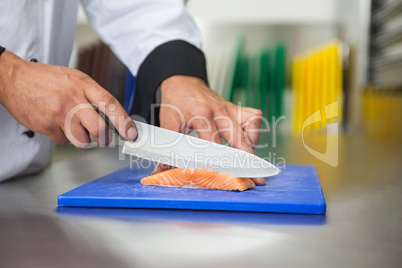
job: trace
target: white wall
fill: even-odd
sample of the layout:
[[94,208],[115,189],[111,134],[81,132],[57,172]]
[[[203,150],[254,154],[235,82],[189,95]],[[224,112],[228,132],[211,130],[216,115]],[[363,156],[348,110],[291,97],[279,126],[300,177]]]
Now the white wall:
[[199,20],[219,22],[244,23],[264,23],[277,24],[322,23],[333,23],[336,19],[336,0],[190,0],[188,3],[188,10]]

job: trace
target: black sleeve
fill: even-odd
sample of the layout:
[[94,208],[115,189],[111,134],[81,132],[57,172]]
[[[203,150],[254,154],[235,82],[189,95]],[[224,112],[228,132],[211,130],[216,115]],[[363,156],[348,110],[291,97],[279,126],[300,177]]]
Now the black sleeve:
[[[137,76],[134,101],[130,115],[138,115],[142,117],[148,122],[159,125],[159,109],[157,108],[151,113],[152,106],[155,102],[155,93],[157,89],[164,80],[174,75],[185,75],[197,77],[201,79],[208,84],[207,78],[205,57],[202,51],[191,44],[181,40],[175,40],[163,44],[155,48],[146,58],[139,68]],[[152,113],[155,118],[150,118]]]

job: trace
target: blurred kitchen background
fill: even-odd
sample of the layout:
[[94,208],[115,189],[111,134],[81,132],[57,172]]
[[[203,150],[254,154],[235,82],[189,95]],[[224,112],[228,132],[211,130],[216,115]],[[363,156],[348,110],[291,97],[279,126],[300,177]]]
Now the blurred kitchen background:
[[[222,96],[233,102],[262,109],[269,124],[278,119],[279,130],[286,135],[299,135],[303,133],[325,133],[327,125],[333,122],[339,123],[339,130],[345,133],[367,132],[371,136],[402,140],[402,1],[397,0],[204,0],[189,0],[186,6],[194,18],[203,36],[203,48],[206,55],[210,87]],[[87,73],[113,94],[127,109],[135,89],[135,79],[109,49],[101,42],[88,23],[84,11],[80,9],[77,21],[76,41],[70,65]]]

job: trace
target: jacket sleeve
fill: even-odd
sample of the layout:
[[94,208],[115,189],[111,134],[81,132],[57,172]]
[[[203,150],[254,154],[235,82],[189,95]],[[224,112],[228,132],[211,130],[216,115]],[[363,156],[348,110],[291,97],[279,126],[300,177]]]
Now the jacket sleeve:
[[199,77],[207,83],[205,57],[201,50],[201,39],[200,34],[194,22],[186,10],[184,0],[81,0],[90,22],[92,26],[102,39],[106,43],[137,78],[137,83],[132,114],[142,115],[149,123],[151,114],[151,104],[155,103],[155,93],[161,82],[172,75],[179,74]]

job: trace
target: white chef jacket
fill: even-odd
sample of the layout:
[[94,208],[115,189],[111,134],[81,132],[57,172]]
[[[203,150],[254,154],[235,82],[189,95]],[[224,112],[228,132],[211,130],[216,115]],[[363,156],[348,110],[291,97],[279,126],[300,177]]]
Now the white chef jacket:
[[[169,41],[180,39],[200,48],[201,44],[200,35],[193,21],[185,9],[185,0],[81,0],[91,25],[133,74],[137,73],[139,66],[154,48]],[[67,66],[72,48],[76,24],[76,17],[79,0],[2,0],[2,6],[0,10],[0,45],[27,61],[34,58],[40,62],[55,65]],[[0,105],[0,181],[19,175],[36,172],[50,164],[54,145],[48,137],[37,133],[31,138],[24,134],[28,129],[17,122],[4,107]]]

